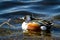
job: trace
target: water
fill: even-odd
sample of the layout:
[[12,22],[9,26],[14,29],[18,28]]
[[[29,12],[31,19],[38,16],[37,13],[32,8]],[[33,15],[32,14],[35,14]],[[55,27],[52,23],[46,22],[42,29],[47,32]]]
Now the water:
[[[0,0],[0,24],[8,20],[8,18],[14,18],[17,17],[18,19],[19,17],[25,16],[26,14],[33,14],[34,16],[35,14],[40,14],[39,17],[42,17],[43,19],[46,19],[46,16],[47,18],[52,18],[53,16],[60,15],[60,0]],[[12,25],[14,25],[15,27],[10,27],[6,24],[2,26],[2,28],[7,28],[11,30],[15,30],[16,31],[16,30],[21,30],[21,24],[14,24],[12,23]],[[51,31],[51,35],[52,37],[58,37],[59,38],[60,37],[60,29],[59,28],[54,29]],[[13,35],[12,35],[13,36],[12,38],[16,37],[16,34],[19,34],[18,39],[19,37],[22,38],[23,37],[22,32],[21,35],[19,33],[23,31],[20,31],[19,33],[18,32],[13,32]],[[56,24],[60,24],[60,21],[55,21],[54,23],[56,23]],[[2,38],[1,40],[4,38],[5,38],[5,36],[3,37],[3,36],[0,36],[0,38]],[[10,36],[8,37],[8,35],[6,35],[6,38],[10,38]],[[13,39],[10,39],[13,40]],[[37,16],[37,15],[36,15]],[[42,15],[42,16],[41,16]],[[14,33],[15,33],[15,34]],[[13,35],[14,35],[14,36]]]
[[[40,40],[41,39],[41,40],[47,39],[48,40],[48,39],[50,40],[53,39],[54,40],[54,39],[56,40],[60,38],[60,28],[52,28],[52,30],[51,33],[47,33],[43,35],[44,34],[40,35],[41,33],[39,32],[39,33],[35,33],[34,32],[31,34],[30,33],[25,33],[24,35],[22,31],[22,28],[21,28],[21,23],[18,24],[15,24],[13,23],[11,25],[14,25],[15,27],[12,26],[11,28],[8,24],[5,24],[3,26],[1,26],[1,28],[0,28],[1,31],[1,28],[4,28],[2,30],[4,30],[4,29],[6,30],[3,34],[3,31],[2,31],[2,33],[0,33],[0,39],[3,40],[5,39],[5,40],[14,40],[15,39],[16,40],[17,39],[17,40],[20,40],[20,39],[23,40],[23,39],[25,40],[25,39],[28,40],[30,38],[30,39],[35,39],[35,37]],[[7,20],[6,19],[1,19],[0,22],[2,22],[2,23]],[[1,36],[2,35],[4,34],[4,36]],[[5,32],[7,31],[8,33]],[[31,36],[33,36],[32,38]],[[4,20],[4,21],[1,20]],[[7,34],[5,35],[5,34]],[[33,34],[35,34],[33,35]],[[9,31],[9,32],[8,32]],[[10,33],[10,34],[9,33]],[[9,34],[9,35],[8,34]],[[30,35],[30,36],[29,35]],[[47,36],[48,36],[48,37]],[[45,38],[46,37],[46,38]],[[50,39],[49,39],[50,38]]]

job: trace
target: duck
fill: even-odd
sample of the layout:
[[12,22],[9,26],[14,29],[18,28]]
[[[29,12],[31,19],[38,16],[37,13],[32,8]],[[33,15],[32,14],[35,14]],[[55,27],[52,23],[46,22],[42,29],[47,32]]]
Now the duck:
[[43,25],[41,26],[39,23],[35,22],[30,22],[31,20],[35,20],[35,18],[33,18],[29,15],[26,15],[24,18],[25,21],[22,23],[22,28],[23,32],[25,32],[29,30],[36,31],[40,30],[38,31],[45,30],[43,31],[47,30],[47,27]]

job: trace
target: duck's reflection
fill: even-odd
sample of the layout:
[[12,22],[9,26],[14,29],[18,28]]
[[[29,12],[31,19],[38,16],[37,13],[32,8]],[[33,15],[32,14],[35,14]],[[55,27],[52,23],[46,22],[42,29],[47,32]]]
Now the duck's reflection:
[[37,32],[39,31],[35,32],[37,31],[29,31],[25,33],[24,34],[24,38],[26,39],[31,38],[29,39],[33,38],[31,39],[43,40],[53,40],[52,35],[51,37],[51,32],[49,31],[43,31]]
[[31,35],[36,36],[43,36],[41,35],[47,36],[51,36],[51,31],[34,31],[28,30],[30,31],[27,31],[23,34],[27,36],[28,35],[33,36]]

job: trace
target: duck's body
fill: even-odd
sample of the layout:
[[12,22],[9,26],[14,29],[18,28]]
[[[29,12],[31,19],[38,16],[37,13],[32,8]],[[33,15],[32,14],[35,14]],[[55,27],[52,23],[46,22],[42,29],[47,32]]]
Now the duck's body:
[[36,30],[40,29],[40,28],[39,24],[35,23],[29,23],[23,22],[22,24],[22,28],[23,32],[27,30]]
[[48,27],[47,27],[43,25],[41,25],[37,22],[30,22],[31,20],[29,15],[24,22],[22,24],[22,29],[24,33],[26,30],[33,30],[31,31],[35,30],[34,31],[40,30],[38,31],[45,30],[43,31],[47,30]]
[[40,30],[40,25],[38,23],[34,22],[30,22],[30,24],[29,22],[27,26],[29,27],[26,29],[34,31],[36,30]]
[[33,22],[28,23],[24,22],[22,24],[22,28],[23,32],[28,31],[26,30],[37,31],[45,30],[48,29],[44,26],[40,26],[40,24]]

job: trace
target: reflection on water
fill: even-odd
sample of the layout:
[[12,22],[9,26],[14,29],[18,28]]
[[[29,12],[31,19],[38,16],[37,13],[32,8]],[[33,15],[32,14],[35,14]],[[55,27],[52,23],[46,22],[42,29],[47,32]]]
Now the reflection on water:
[[[18,37],[18,40],[21,37],[24,38],[27,37],[28,38],[30,37],[30,38],[33,38],[33,37],[42,37],[42,36],[45,37],[45,36],[48,36],[51,37],[51,33],[47,33],[42,31],[41,32],[29,31],[28,32],[22,33],[22,31],[21,30],[9,30],[9,29],[4,29],[2,30],[2,28],[0,30],[1,33],[0,33],[1,36],[0,36],[0,38],[10,38],[10,37]],[[5,34],[5,36],[3,34]],[[19,35],[20,37],[18,37]],[[2,30],[2,31],[1,30]],[[4,31],[4,32],[3,31]],[[3,35],[3,36],[2,35]]]
[[[5,34],[6,33],[6,35],[5,36],[3,35],[3,36],[0,36],[0,38],[1,40],[60,40],[60,36],[58,37],[54,35],[57,35],[57,33],[55,34],[56,31],[53,34],[52,31],[50,32],[41,31],[42,32],[28,31],[28,32],[23,33],[22,30],[9,30],[9,32],[7,31],[7,29],[5,29],[6,31],[5,32],[0,33],[0,35]],[[1,30],[0,30],[1,31]],[[7,32],[6,32],[7,31]],[[7,32],[8,32],[8,33]],[[10,34],[9,34],[10,33]]]
[[[0,28],[0,39],[3,40],[38,40],[36,39],[41,40],[60,40],[60,29],[56,28],[53,28],[51,32],[49,31],[39,31],[41,32],[29,31],[24,33],[22,32],[21,23],[17,24],[11,23],[10,24],[15,26],[16,27],[11,27],[7,24],[5,24],[1,27]],[[7,19],[3,20],[5,19],[1,19],[0,22],[1,20],[0,24],[6,21],[7,21]]]
[[27,39],[32,40],[30,39],[34,40],[32,39],[37,40],[49,40],[53,39],[51,35],[51,33],[47,33],[42,31],[40,32],[29,32],[26,34],[25,32],[24,36],[24,40],[25,39],[29,40]]
[[54,28],[53,28],[51,32],[47,31],[39,31],[41,32],[30,31],[23,33],[21,28],[21,24],[12,24],[16,26],[15,28],[7,26],[7,24],[3,25],[0,29],[0,39],[3,40],[38,40],[36,39],[41,40],[60,40],[60,29]]
[[[24,33],[23,34],[21,30],[16,31],[6,30],[5,29],[4,33],[2,33],[4,32],[0,33],[1,35],[6,33],[5,37],[4,35],[2,36],[0,36],[0,39],[11,40],[21,40],[19,39],[23,40],[21,39],[26,40],[38,40],[36,39],[41,40],[39,39],[44,40],[48,39],[46,40],[50,39],[48,40],[53,39],[51,37],[51,33],[41,32],[29,31]],[[1,30],[0,29],[0,31],[1,31]]]

